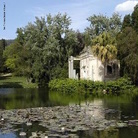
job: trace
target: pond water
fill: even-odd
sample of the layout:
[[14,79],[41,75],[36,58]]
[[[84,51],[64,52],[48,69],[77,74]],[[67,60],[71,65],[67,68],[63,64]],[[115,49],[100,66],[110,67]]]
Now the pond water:
[[[88,117],[86,123],[90,117],[95,119],[100,118],[101,120],[99,122],[102,120],[105,120],[104,125],[106,126],[100,126],[100,124],[93,124],[96,125],[85,130],[83,126],[82,131],[81,129],[77,129],[77,131],[71,131],[70,135],[66,134],[56,135],[56,130],[51,133],[55,135],[48,135],[51,138],[61,137],[82,138],[136,138],[138,134],[138,95],[134,95],[110,96],[106,96],[102,97],[102,98],[86,94],[64,94],[55,92],[51,92],[47,89],[18,89],[10,88],[8,89],[0,89],[0,118],[1,116],[0,125],[0,138],[16,138],[25,137],[23,138],[33,137],[32,134],[41,133],[41,136],[41,137],[45,137],[42,133],[50,133],[44,125],[42,121],[40,126],[40,122],[33,122],[32,125],[28,126],[23,122],[23,123],[12,124],[3,122],[2,119],[3,113],[11,112],[7,114],[12,114],[19,111],[19,109],[21,113],[24,109],[36,108],[36,112],[43,110],[51,110],[58,113],[63,111],[63,112],[69,109],[76,110],[74,115],[81,115],[84,110],[86,115]],[[21,131],[25,132],[27,136],[20,136]],[[116,127],[110,122],[116,121],[117,125]],[[79,121],[81,122],[82,117]],[[88,125],[81,123],[84,125]],[[7,129],[7,125],[9,128]],[[111,126],[113,127],[106,127]],[[41,112],[40,115],[41,117]]]

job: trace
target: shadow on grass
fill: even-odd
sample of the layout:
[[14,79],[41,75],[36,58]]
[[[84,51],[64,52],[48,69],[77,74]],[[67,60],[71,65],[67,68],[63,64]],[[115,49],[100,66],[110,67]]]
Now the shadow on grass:
[[0,76],[0,80],[5,80],[11,78],[11,76]]
[[[15,83],[13,79],[13,82],[11,82],[12,78],[11,74],[7,74],[3,75],[0,74],[0,88],[23,88],[21,84],[19,83],[21,82],[16,82],[15,80]],[[5,82],[2,81],[5,80]]]
[[0,84],[0,88],[23,88],[21,84],[20,86],[20,82],[3,82],[3,84]]

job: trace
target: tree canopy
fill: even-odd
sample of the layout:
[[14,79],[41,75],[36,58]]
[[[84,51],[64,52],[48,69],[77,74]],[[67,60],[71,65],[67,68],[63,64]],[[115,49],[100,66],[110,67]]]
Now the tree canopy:
[[118,44],[117,49],[118,47],[118,55],[121,62],[121,74],[122,76],[126,75],[132,78],[133,82],[135,82],[135,84],[138,79],[138,35],[135,30],[134,30],[130,27],[126,27],[121,33],[119,33],[118,37],[117,35]]
[[110,32],[112,35],[113,36],[115,37],[116,35],[120,30],[122,25],[121,20],[121,18],[119,14],[115,13],[111,16],[113,17],[108,17],[104,15],[100,14],[101,15],[94,15],[90,16],[87,20],[90,22],[90,26],[86,28],[86,34],[90,36],[91,39],[96,38],[94,37],[98,36],[104,32]]
[[56,78],[64,78],[68,77],[68,57],[73,56],[79,55],[84,46],[92,46],[93,52],[104,64],[115,58],[116,58],[116,54],[120,60],[121,66],[121,76],[130,76],[134,83],[138,82],[138,19],[138,5],[136,5],[132,14],[126,15],[121,23],[121,18],[119,14],[115,13],[110,17],[101,14],[97,15],[92,15],[87,19],[90,24],[83,33],[81,33],[70,28],[71,18],[66,14],[58,14],[54,16],[50,14],[45,17],[40,18],[36,17],[35,22],[29,23],[24,27],[17,29],[17,37],[15,41],[9,46],[5,48],[4,41],[0,41],[0,70],[3,65],[4,61],[7,67],[13,72],[18,75],[22,75],[27,76],[28,80],[37,82],[41,84],[44,83],[44,84],[50,80]]
[[138,83],[138,5],[136,5],[134,9],[134,10],[131,15],[127,15],[124,17],[123,24],[121,32],[117,35],[117,40],[118,56],[121,62],[121,75],[124,76],[124,75],[128,76],[132,79],[134,83]]
[[4,68],[4,63],[3,52],[6,46],[6,42],[5,39],[1,39],[0,42],[0,72],[2,72]]
[[[43,80],[49,80],[55,77],[60,77],[58,76],[67,77],[68,72],[67,74],[68,69],[67,67],[68,59],[70,55],[76,56],[82,49],[84,45],[83,44],[83,36],[78,32],[76,32],[69,28],[69,27],[71,23],[71,19],[66,14],[62,15],[60,13],[52,17],[50,14],[46,16],[46,18],[43,17],[39,18],[36,17],[36,19],[34,23],[28,23],[27,27],[17,29],[17,37],[16,42],[6,49],[5,54],[7,59],[6,61],[6,65],[10,68],[15,70],[15,65],[14,63],[20,60],[22,60],[26,66],[28,70],[24,70],[24,74],[28,74],[28,77],[31,78],[37,82],[41,82]],[[25,55],[24,56],[23,54],[21,59],[19,59],[18,52],[19,48],[22,52],[26,51]],[[13,57],[9,57],[8,51],[13,51],[10,49],[14,49],[15,53],[9,54]],[[20,73],[21,70],[18,68],[22,68],[22,64],[17,64],[20,66],[16,67]],[[62,75],[60,74],[63,73]]]

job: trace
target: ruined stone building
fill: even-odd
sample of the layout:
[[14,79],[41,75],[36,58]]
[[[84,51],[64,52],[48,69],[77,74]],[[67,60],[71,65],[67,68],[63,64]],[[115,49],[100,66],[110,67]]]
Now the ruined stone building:
[[[69,65],[69,78],[76,79],[83,79],[97,81],[104,81],[117,79],[119,76],[120,68],[120,64],[119,60],[116,59],[111,61],[108,63],[106,63],[105,68],[102,62],[98,58],[94,56],[92,52],[91,47],[85,47],[82,52],[81,52],[79,56],[75,57],[73,57],[71,56],[68,61]],[[75,62],[78,63],[77,66],[77,68]]]

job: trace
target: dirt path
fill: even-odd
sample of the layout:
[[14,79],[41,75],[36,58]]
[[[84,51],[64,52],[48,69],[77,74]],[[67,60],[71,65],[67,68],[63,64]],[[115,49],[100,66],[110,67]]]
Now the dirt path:
[[10,73],[2,74],[4,73],[0,74],[1,77],[7,77],[12,76],[12,73]]

